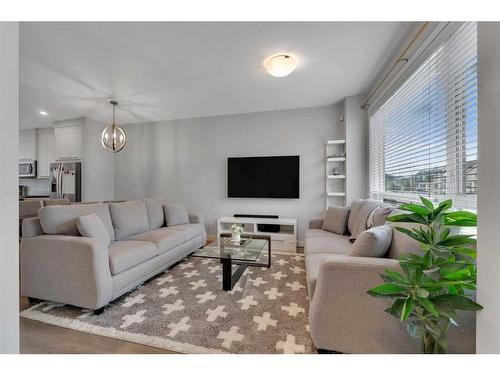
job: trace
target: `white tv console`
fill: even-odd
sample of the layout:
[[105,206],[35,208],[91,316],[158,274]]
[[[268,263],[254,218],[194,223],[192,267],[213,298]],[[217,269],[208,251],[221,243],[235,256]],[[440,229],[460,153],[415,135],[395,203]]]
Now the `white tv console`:
[[[244,234],[251,234],[270,235],[271,239],[271,251],[292,252],[296,252],[297,238],[297,219],[284,219],[280,218],[276,219],[268,218],[237,217],[227,216],[217,219],[217,237],[219,238],[222,233],[231,233],[231,226],[235,224],[242,226],[244,229]],[[280,229],[279,232],[269,232],[259,231],[258,224],[267,224],[280,225]]]

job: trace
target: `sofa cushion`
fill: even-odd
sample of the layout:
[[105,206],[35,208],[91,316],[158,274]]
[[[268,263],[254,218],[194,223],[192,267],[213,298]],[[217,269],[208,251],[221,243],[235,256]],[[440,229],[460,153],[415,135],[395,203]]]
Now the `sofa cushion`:
[[114,231],[109,209],[107,204],[99,203],[93,204],[58,205],[43,207],[39,210],[38,215],[44,233],[48,234],[71,235],[76,236],[80,235],[76,222],[79,217],[87,214],[94,213],[102,220],[110,235],[111,240],[115,239]]
[[351,205],[351,211],[349,217],[348,223],[348,227],[350,235],[351,242],[354,242],[357,236],[368,228],[367,225],[370,215],[377,207],[381,205],[381,202],[373,199],[359,199],[354,201]]
[[140,200],[136,200],[134,201],[128,201],[120,203],[110,203],[109,208],[114,229],[116,241],[139,233],[140,233],[149,231],[149,222],[145,202]]
[[372,227],[384,225],[387,217],[390,215],[394,208],[391,206],[384,204],[382,204],[373,210],[370,214],[368,218],[367,224],[367,228],[372,228]]
[[176,230],[177,231],[183,235],[185,239],[185,241],[188,241],[199,236],[200,236],[204,237],[205,229],[203,224],[199,224],[198,223],[194,224],[187,224],[177,225],[173,227],[171,227],[172,230]]
[[313,254],[349,254],[352,244],[349,240],[349,236],[340,235],[338,234],[330,233],[330,236],[324,236],[306,237],[304,244],[304,252],[306,256]]
[[353,233],[355,229],[358,225],[359,215],[361,209],[364,201],[363,199],[355,199],[351,204],[350,208],[350,212],[348,220],[348,229],[349,233]]
[[306,229],[305,232],[305,238],[312,237],[327,237],[334,238],[338,237],[334,233],[322,230],[323,229]]
[[168,204],[164,205],[164,209],[166,222],[167,226],[172,226],[185,224],[189,224],[189,220],[188,213],[184,205],[180,204]]
[[317,254],[313,254],[306,257],[305,262],[306,274],[306,278],[308,290],[309,299],[311,300],[314,294],[314,293],[318,278],[320,269],[321,261],[326,258],[328,259],[332,259],[332,257],[345,257],[345,255],[333,255]]
[[77,219],[77,227],[81,235],[85,237],[97,238],[108,247],[111,240],[109,233],[101,219],[97,215],[92,213],[93,214],[83,215]]
[[354,256],[369,257],[383,257],[387,252],[391,244],[393,227],[387,225],[380,225],[367,230],[359,234],[352,246],[350,255]]
[[111,273],[112,275],[116,275],[148,260],[158,255],[158,250],[155,244],[151,242],[123,240],[121,241],[116,241],[111,243],[109,249],[109,261]]
[[147,214],[149,222],[149,230],[153,230],[165,226],[165,219],[164,215],[163,206],[166,202],[160,198],[149,198],[144,200],[146,205]]
[[186,237],[182,232],[175,230],[171,228],[163,227],[165,228],[160,228],[150,231],[138,234],[127,238],[127,240],[133,240],[146,241],[150,242],[155,243],[157,247],[160,255],[162,254],[186,242]]
[[347,224],[349,213],[349,207],[339,207],[335,206],[333,207],[328,207],[323,222],[322,229],[329,232],[336,233],[341,235],[345,234],[347,228]]

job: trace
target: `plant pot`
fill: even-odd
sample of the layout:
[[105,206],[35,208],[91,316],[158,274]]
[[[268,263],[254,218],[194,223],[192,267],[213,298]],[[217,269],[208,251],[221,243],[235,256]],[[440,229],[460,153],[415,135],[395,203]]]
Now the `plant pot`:
[[241,241],[241,234],[236,232],[232,232],[232,238],[231,236],[232,241],[239,242]]

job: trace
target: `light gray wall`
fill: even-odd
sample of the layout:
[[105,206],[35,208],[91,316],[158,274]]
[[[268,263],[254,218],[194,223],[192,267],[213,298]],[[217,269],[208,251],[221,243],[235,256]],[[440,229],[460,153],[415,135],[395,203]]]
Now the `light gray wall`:
[[366,111],[361,108],[365,98],[364,96],[351,96],[344,99],[344,116],[346,140],[346,205],[350,206],[352,201],[356,199],[368,197],[368,120]]
[[[130,199],[151,196],[162,196],[173,202],[184,202],[190,211],[201,213],[204,217],[209,234],[216,234],[216,218],[235,213],[277,214],[285,218],[298,218],[299,240],[302,240],[308,218],[323,213],[325,197],[324,145],[327,139],[343,138],[343,127],[338,119],[342,109],[340,105],[321,107],[172,121],[127,126],[128,143],[125,149],[115,156],[115,199]],[[227,199],[227,158],[234,156],[266,156],[270,155],[300,155],[300,199]]]
[[107,151],[102,147],[100,140],[102,130],[106,125],[86,117],[82,123],[81,135],[82,133],[82,201],[87,202],[109,200],[113,200],[114,192],[114,178],[113,167],[114,153]]
[[500,22],[479,22],[478,26],[479,122],[479,145],[478,236],[478,302],[484,306],[484,310],[479,312],[477,318],[477,336],[476,345],[478,353],[500,353],[500,297],[499,293],[500,279],[500,256],[498,232],[500,224],[499,216],[500,208],[500,149],[498,145],[500,138],[499,120],[500,116],[500,45],[499,41],[500,29]]
[[0,142],[1,155],[0,162],[0,254],[0,353],[19,353],[19,256],[18,233],[18,169],[19,103],[19,24],[15,22],[0,22],[0,127],[1,131]]

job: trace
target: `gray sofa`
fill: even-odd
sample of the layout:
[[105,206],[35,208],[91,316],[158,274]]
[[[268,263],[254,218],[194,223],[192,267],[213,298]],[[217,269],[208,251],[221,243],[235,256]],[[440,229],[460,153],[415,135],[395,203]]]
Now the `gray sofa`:
[[[419,243],[394,229],[392,243],[386,256],[381,258],[349,256],[352,244],[349,240],[351,230],[366,224],[366,216],[359,213],[368,205],[374,206],[374,200],[358,200],[353,202],[348,221],[348,233],[341,235],[322,230],[323,218],[316,218],[311,220],[305,234],[305,243],[306,273],[310,303],[309,317],[311,336],[317,349],[346,353],[421,353],[419,342],[409,336],[404,325],[395,318],[383,311],[391,305],[389,300],[374,298],[366,293],[369,289],[382,283],[380,275],[386,269],[400,270],[397,260],[401,255],[419,251]],[[460,327],[450,328],[448,353],[475,353],[475,313],[465,313],[459,319]],[[378,204],[378,208],[370,218],[375,226],[384,224],[386,218],[391,210]],[[398,222],[398,226],[407,226]]]
[[[21,294],[28,297],[73,305],[94,310],[99,314],[105,305],[177,262],[204,245],[206,241],[206,234],[202,218],[198,215],[189,214],[189,223],[165,227],[164,200],[155,198],[138,201],[131,201],[120,203],[104,203],[63,206],[53,206],[41,208],[37,218],[23,220],[23,236],[20,249],[21,277]],[[111,240],[109,246],[97,238],[81,237],[76,224],[78,217],[91,213],[96,214],[106,226]]]

